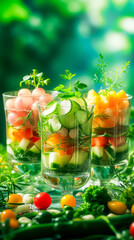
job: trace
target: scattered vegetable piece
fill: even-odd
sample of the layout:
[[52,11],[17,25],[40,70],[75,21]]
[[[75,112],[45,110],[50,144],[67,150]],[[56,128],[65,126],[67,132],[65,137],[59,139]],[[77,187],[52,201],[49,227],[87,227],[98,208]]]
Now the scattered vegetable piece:
[[73,208],[76,206],[76,202],[75,198],[71,195],[66,195],[62,197],[60,203],[62,208],[64,208],[65,205],[69,206]]
[[12,208],[15,208],[17,205],[18,203],[18,205],[23,202],[22,196],[21,196],[18,194],[10,194],[8,198],[8,203],[7,201],[8,205]]
[[127,209],[127,207],[123,202],[117,201],[108,201],[107,205],[111,212],[116,213],[114,214],[120,215],[125,213]]
[[129,229],[131,236],[133,236],[134,239],[134,222],[131,223],[133,224],[131,224]]
[[51,204],[51,198],[49,194],[44,192],[41,192],[37,194],[34,199],[34,203],[37,208],[41,210],[43,210],[44,208],[44,210],[48,208]]
[[15,214],[12,210],[8,209],[6,210],[4,210],[1,214],[1,222],[3,222],[7,219],[14,218],[15,220],[16,216]]
[[134,214],[134,203],[131,208],[131,214]]
[[12,217],[9,221],[9,225],[11,229],[17,229],[19,227],[19,223],[17,219],[13,218]]

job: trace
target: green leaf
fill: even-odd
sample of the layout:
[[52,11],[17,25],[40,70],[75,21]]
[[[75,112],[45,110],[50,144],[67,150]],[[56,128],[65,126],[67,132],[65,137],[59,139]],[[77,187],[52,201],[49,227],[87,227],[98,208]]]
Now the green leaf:
[[84,89],[88,86],[86,84],[82,83],[80,83],[80,85],[79,83],[77,87],[80,89]]
[[64,74],[60,74],[61,78],[68,80],[68,77]]

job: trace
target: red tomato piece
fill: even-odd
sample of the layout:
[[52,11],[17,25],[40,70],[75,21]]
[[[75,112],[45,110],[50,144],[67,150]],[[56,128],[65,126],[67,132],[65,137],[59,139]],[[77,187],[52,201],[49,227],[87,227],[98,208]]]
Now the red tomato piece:
[[132,237],[133,236],[134,238],[134,222],[132,222],[132,224],[130,226],[129,231]]
[[33,136],[32,139],[33,143],[38,141],[39,139],[40,141],[40,137]]
[[31,128],[27,128],[25,129],[18,129],[14,134],[16,141],[20,142],[23,138],[29,139],[30,138],[33,136],[33,130]]
[[100,147],[98,146],[104,146],[108,145],[108,138],[107,137],[99,136],[100,137],[96,137],[92,138],[91,143],[91,147],[96,146]]
[[113,137],[109,138],[109,142],[115,147],[118,147],[123,145],[127,142],[126,141],[124,136],[119,136],[121,137]]
[[51,204],[51,198],[49,194],[45,192],[41,192],[37,194],[34,199],[34,203],[37,208],[41,210],[44,210],[48,208]]
[[75,150],[75,148],[74,147],[70,147],[72,148],[68,148],[66,151],[66,154],[69,155],[73,155],[73,154]]

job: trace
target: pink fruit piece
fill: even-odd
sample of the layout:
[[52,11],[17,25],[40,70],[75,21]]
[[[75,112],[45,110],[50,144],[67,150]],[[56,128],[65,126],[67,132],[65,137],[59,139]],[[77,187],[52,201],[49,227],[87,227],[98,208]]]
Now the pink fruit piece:
[[46,93],[45,95],[41,95],[39,99],[39,101],[43,101],[47,103],[45,104],[47,104],[53,100],[52,96],[51,95]]
[[37,101],[37,99],[38,101],[40,96],[45,94],[45,90],[42,88],[35,88],[32,92],[33,99]]
[[15,101],[15,105],[16,109],[26,110],[31,109],[31,106],[33,102],[32,98],[29,96],[30,97],[25,96],[27,97],[22,96],[18,96]]
[[31,91],[28,89],[24,89],[26,88],[19,90],[18,95],[19,96],[32,96]]
[[10,123],[12,125],[16,127],[23,124],[24,123],[24,119],[23,118],[19,118],[21,117],[16,113],[12,112],[9,114],[8,115],[8,120]]
[[14,110],[15,108],[15,99],[8,99],[6,102],[6,109],[9,110]]

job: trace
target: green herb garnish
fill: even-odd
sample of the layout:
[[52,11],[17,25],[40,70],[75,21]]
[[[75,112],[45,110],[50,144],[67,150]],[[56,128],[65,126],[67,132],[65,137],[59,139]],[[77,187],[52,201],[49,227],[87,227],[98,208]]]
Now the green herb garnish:
[[94,82],[98,82],[104,85],[105,91],[99,92],[102,94],[106,94],[110,91],[114,89],[117,89],[120,88],[123,84],[125,82],[119,79],[122,74],[126,72],[126,70],[130,63],[130,61],[127,62],[121,66],[121,70],[117,70],[113,72],[114,74],[114,76],[111,76],[111,75],[107,68],[107,63],[106,65],[105,60],[102,54],[100,52],[99,56],[98,65],[97,63],[98,69],[98,74],[95,74]]
[[20,86],[21,88],[23,83],[29,86],[31,85],[32,86],[35,88],[36,88],[40,86],[49,85],[51,83],[50,78],[46,78],[45,74],[42,72],[39,73],[38,70],[34,69],[33,68],[33,72],[29,75],[24,76],[22,81],[20,82]]
[[55,91],[59,91],[60,93],[59,92],[58,97],[68,98],[74,96],[80,97],[81,93],[80,94],[79,90],[82,90],[86,88],[87,86],[86,84],[79,82],[81,81],[76,81],[73,85],[72,87],[71,81],[72,79],[76,74],[72,74],[69,70],[65,70],[65,72],[66,74],[59,75],[63,78],[61,79],[68,80],[69,82],[69,87],[67,87],[63,84],[61,84],[55,88],[54,89]]

